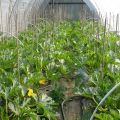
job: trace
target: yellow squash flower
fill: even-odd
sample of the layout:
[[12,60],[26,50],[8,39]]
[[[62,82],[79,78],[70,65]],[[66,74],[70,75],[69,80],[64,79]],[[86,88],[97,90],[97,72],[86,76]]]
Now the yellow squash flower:
[[33,89],[29,88],[28,89],[28,95],[29,97],[33,95]]
[[47,80],[39,80],[39,84],[44,85],[45,85],[46,81]]

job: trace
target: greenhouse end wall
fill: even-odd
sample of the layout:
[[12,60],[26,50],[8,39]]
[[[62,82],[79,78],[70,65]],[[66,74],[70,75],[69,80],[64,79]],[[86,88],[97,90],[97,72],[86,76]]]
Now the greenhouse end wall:
[[[53,4],[53,0],[51,0],[47,7],[46,8],[47,17],[50,18],[50,16],[53,16],[55,20],[56,19],[68,19],[73,20],[86,19],[93,18],[93,11],[91,11],[89,7],[87,5],[83,0],[55,0]],[[53,9],[50,8],[53,7]]]

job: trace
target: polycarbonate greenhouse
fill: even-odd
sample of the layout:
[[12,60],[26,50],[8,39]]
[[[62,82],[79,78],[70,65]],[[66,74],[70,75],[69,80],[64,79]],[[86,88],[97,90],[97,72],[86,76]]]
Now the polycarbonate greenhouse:
[[120,0],[0,0],[0,120],[120,120],[120,28]]

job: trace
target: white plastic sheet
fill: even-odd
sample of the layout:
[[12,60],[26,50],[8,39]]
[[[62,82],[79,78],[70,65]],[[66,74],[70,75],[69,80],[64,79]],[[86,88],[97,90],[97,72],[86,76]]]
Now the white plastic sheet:
[[87,3],[86,4],[91,8],[89,9],[94,10],[96,11],[102,15],[102,18],[101,18],[103,22],[104,22],[107,17],[107,24],[109,25],[109,29],[112,31],[119,31],[120,25],[120,17],[119,19],[120,11],[120,0],[85,0],[83,1]]
[[[39,7],[40,8],[44,9],[48,4],[48,2],[51,0],[0,0],[0,31],[4,33],[5,32],[10,32],[14,34],[16,33],[16,29],[15,31],[16,26],[16,22],[17,22],[17,26],[18,30],[19,31],[23,30],[31,21],[28,17],[33,15],[31,15],[32,13],[30,12],[35,10],[33,9],[38,9],[39,11]],[[12,25],[12,29],[10,28]]]

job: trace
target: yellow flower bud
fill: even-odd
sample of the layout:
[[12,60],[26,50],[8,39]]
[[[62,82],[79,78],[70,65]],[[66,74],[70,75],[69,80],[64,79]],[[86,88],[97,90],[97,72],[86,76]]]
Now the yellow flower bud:
[[28,95],[29,97],[33,95],[33,89],[29,88],[28,89]]
[[46,80],[39,80],[39,84],[44,85],[46,82]]

